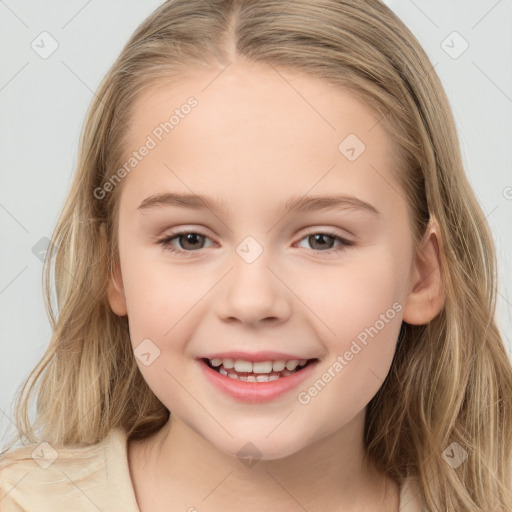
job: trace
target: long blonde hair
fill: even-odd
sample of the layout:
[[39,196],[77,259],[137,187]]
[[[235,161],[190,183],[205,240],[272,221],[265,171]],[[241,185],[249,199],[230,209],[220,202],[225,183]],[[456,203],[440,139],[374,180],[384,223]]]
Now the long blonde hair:
[[[165,425],[170,413],[154,395],[138,370],[130,342],[127,318],[114,315],[107,300],[107,285],[117,258],[117,228],[120,185],[101,200],[93,192],[110,180],[123,161],[127,129],[135,97],[156,83],[178,81],[188,69],[201,67],[221,70],[237,57],[297,71],[342,87],[370,106],[396,145],[396,174],[407,199],[414,242],[418,247],[430,219],[435,219],[440,229],[442,278],[446,299],[442,311],[427,325],[402,324],[396,352],[388,377],[366,409],[365,436],[368,457],[401,484],[408,475],[416,477],[426,510],[469,512],[512,509],[512,367],[495,321],[496,259],[491,233],[464,171],[457,134],[449,104],[437,74],[415,37],[392,11],[378,0],[296,0],[290,3],[278,0],[174,0],[163,3],[138,27],[103,80],[91,104],[81,137],[76,175],[47,252],[44,271],[45,305],[54,331],[48,348],[16,397],[17,438],[22,441],[89,445],[101,441],[114,427],[121,427],[131,439],[148,437]],[[442,452],[454,442],[469,455],[457,469],[447,464]],[[36,417],[32,425],[28,415],[29,402],[39,383]],[[55,284],[59,319],[51,307],[51,283]],[[51,279],[52,259],[56,275]]]

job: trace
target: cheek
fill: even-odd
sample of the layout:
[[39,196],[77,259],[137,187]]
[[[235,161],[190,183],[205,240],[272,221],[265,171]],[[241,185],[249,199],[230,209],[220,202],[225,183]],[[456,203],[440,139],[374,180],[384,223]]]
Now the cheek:
[[[402,303],[404,299],[401,292],[405,278],[403,269],[407,267],[390,247],[376,246],[373,251],[355,252],[340,265],[330,265],[320,266],[313,272],[303,272],[301,280],[294,283],[297,296],[305,298],[304,302],[307,306],[306,313],[311,319],[316,318],[315,324],[322,326],[318,336],[332,347],[341,350],[353,339],[380,320],[382,314],[386,316],[385,330],[387,335],[389,324],[394,324],[394,329],[399,328],[401,320],[397,311],[403,309]],[[378,326],[383,327],[379,321]]]
[[134,343],[140,338],[145,337],[159,339],[175,337],[174,332],[181,321],[192,313],[191,309],[208,290],[207,286],[212,283],[197,281],[197,273],[190,267],[183,265],[167,265],[165,259],[165,254],[159,255],[156,261],[140,250],[126,251],[127,256],[123,262],[123,282],[127,304],[128,315]]
[[308,290],[308,305],[321,320],[322,328],[317,334],[326,348],[326,356],[318,373],[319,377],[298,397],[298,401],[306,407],[314,407],[325,433],[348,421],[369,402],[381,386],[387,375],[393,359],[402,322],[403,298],[400,293],[402,287],[404,263],[391,248],[382,247],[375,250],[371,258],[361,258],[329,273],[329,279],[315,279],[313,275],[301,284],[303,295]]
[[184,383],[181,365],[181,361],[188,342],[193,335],[194,306],[207,291],[193,284],[193,278],[180,268],[172,270],[170,266],[159,264],[150,265],[137,261],[137,256],[133,255],[126,263],[123,279],[126,275],[125,292],[128,299],[128,313],[130,337],[137,365],[145,381],[160,401],[168,407],[172,403],[174,408],[180,408],[180,388],[175,379]]

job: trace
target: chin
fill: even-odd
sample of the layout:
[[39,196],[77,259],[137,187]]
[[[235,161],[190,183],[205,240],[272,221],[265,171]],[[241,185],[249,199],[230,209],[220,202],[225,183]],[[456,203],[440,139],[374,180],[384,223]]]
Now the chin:
[[280,436],[276,435],[274,439],[267,437],[265,433],[257,435],[243,435],[228,439],[223,443],[218,444],[212,440],[208,440],[220,451],[230,456],[238,459],[249,467],[251,467],[252,461],[268,461],[282,459],[298,452],[308,445],[285,436]]

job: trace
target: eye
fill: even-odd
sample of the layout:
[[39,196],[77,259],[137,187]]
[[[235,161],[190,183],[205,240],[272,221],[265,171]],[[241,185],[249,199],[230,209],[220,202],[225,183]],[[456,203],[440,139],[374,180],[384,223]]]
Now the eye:
[[[348,247],[354,245],[354,243],[339,236],[331,232],[311,232],[300,240],[306,240],[313,246],[313,250],[326,254],[335,253],[344,250]],[[332,243],[329,239],[340,242],[337,248],[332,248]]]
[[[181,256],[187,253],[195,252],[203,248],[205,240],[210,240],[208,237],[197,232],[182,231],[168,235],[157,242],[159,244],[163,246],[165,250]],[[331,232],[311,232],[300,240],[307,240],[312,246],[312,251],[328,254],[339,252],[355,244]],[[172,242],[178,239],[180,247],[176,247]],[[339,245],[333,249],[333,245],[337,241]]]
[[[194,252],[202,248],[202,243],[205,239],[209,239],[206,236],[196,232],[183,231],[171,234],[158,241],[157,243],[162,245],[166,251],[180,255],[183,255],[188,252]],[[180,244],[183,248],[177,248],[171,242],[176,239],[181,240]]]

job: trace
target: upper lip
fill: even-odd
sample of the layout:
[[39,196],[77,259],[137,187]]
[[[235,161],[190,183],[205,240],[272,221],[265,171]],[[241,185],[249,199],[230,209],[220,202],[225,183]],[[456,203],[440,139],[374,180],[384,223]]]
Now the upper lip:
[[255,353],[251,353],[243,351],[230,351],[228,352],[222,352],[206,355],[202,357],[211,360],[216,358],[219,359],[224,359],[243,360],[252,362],[267,361],[276,361],[281,360],[288,361],[293,360],[312,359],[314,358],[273,351],[260,351]]

